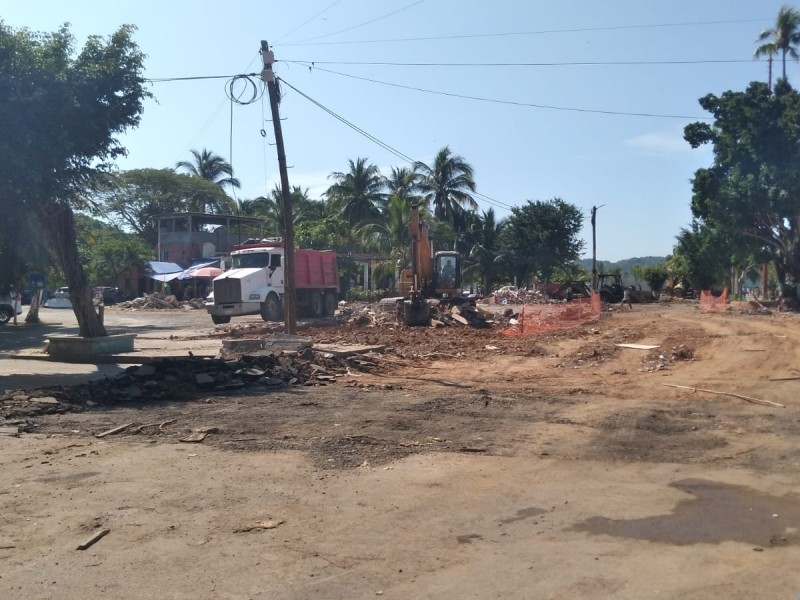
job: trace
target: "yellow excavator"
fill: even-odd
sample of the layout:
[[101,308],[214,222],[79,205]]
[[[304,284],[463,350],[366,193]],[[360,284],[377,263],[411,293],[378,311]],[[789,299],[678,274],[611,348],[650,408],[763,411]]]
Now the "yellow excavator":
[[462,282],[461,274],[462,262],[459,253],[454,251],[442,251],[434,252],[427,225],[420,213],[418,206],[412,206],[409,221],[409,228],[411,240],[411,266],[402,270],[399,277],[398,288],[403,297],[402,319],[405,324],[410,326],[419,325],[428,325],[430,321],[430,312],[426,299],[431,298],[455,300],[461,296]]

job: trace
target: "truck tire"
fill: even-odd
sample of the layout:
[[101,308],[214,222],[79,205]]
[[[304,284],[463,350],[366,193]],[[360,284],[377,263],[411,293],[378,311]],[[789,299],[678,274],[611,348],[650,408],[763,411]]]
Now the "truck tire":
[[261,316],[264,321],[280,321],[282,318],[282,309],[280,301],[275,294],[270,294],[261,305]]
[[311,294],[310,301],[310,307],[311,317],[315,318],[319,318],[323,315],[324,305],[324,299],[322,294],[315,292]]
[[212,319],[213,323],[218,325],[221,324],[225,324],[230,322],[231,318],[230,316],[222,316],[212,315]]
[[324,295],[324,316],[329,317],[333,316],[338,305],[336,297],[332,292],[326,292]]
[[13,310],[11,307],[3,305],[5,306],[0,306],[0,326],[4,325],[10,321],[13,317]]

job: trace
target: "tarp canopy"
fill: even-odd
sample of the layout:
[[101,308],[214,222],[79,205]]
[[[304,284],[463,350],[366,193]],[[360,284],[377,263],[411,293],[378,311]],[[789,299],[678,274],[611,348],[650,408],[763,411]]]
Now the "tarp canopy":
[[181,266],[175,263],[170,262],[148,261],[145,268],[145,274],[152,279],[163,282],[171,281],[179,276],[183,270]]
[[219,258],[215,260],[209,261],[195,264],[180,273],[177,274],[177,278],[180,280],[190,279],[195,277],[195,272],[207,267],[218,266],[219,262]]

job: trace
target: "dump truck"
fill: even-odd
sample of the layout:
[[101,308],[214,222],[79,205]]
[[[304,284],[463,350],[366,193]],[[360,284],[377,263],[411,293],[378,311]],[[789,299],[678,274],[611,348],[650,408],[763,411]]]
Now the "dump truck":
[[[267,240],[247,240],[244,244],[234,246],[231,253],[231,268],[213,280],[211,292],[207,298],[205,306],[215,324],[227,323],[235,316],[259,314],[266,321],[280,321],[283,317],[285,289],[284,284],[284,246],[281,241]],[[320,317],[334,315],[338,302],[339,284],[336,254],[332,251],[322,251],[295,249],[295,280],[297,312],[299,316]]]
[[411,266],[402,270],[399,275],[398,288],[403,298],[402,320],[407,325],[427,325],[430,321],[430,313],[427,298],[449,299],[457,302],[461,298],[462,280],[461,273],[462,263],[460,255],[457,251],[434,251],[427,225],[423,219],[417,206],[412,206],[409,221],[409,229],[411,240]]

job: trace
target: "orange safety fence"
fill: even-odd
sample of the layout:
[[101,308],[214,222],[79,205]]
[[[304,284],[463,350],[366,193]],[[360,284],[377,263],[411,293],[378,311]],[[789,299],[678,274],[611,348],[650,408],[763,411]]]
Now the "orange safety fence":
[[728,301],[729,297],[727,288],[725,288],[719,297],[713,296],[711,290],[701,290],[700,294],[699,309],[705,312],[719,312],[729,310]]
[[536,304],[523,306],[515,324],[499,333],[506,336],[527,336],[542,332],[566,329],[592,322],[598,319],[601,313],[601,302],[599,294],[594,293],[591,298],[579,298],[563,304]]

